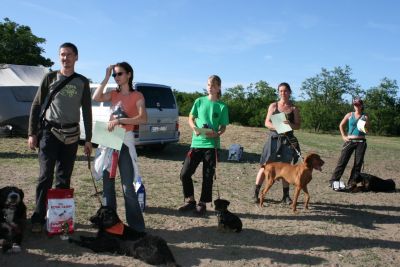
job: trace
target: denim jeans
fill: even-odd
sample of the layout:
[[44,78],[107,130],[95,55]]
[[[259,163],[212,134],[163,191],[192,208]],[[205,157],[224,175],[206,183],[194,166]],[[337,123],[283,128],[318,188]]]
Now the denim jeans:
[[[125,208],[125,212],[127,224],[131,227],[140,232],[144,232],[145,228],[144,218],[143,217],[133,183],[134,181],[134,171],[132,161],[130,156],[128,146],[123,145],[120,152],[118,164],[121,180],[122,187],[124,196]],[[103,204],[111,207],[117,210],[116,196],[115,185],[115,178],[109,179],[109,173],[106,169],[103,173]]]
[[55,176],[56,180],[55,187],[59,189],[70,189],[70,182],[78,147],[78,142],[72,144],[66,145],[57,139],[50,131],[51,126],[47,124],[43,130],[43,134],[39,142],[39,153],[38,153],[40,168],[40,172],[36,189],[36,206],[33,214],[31,218],[32,223],[45,223],[46,209],[47,191],[52,188],[54,177],[54,169],[56,168]]

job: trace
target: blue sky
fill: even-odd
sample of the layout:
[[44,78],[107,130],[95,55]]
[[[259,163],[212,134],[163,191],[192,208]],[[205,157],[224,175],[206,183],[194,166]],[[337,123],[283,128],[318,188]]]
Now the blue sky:
[[306,0],[279,1],[261,0],[149,0],[144,1],[128,0],[111,1],[91,0],[70,1],[50,0],[0,0],[0,19],[7,17],[21,25],[29,26],[35,35],[46,39],[44,55],[55,62],[53,69],[58,69],[58,46],[67,41],[77,44],[80,55],[75,70],[97,82],[102,81],[107,65],[124,60],[132,64],[135,71],[135,81],[166,84],[182,92],[202,91],[210,74],[218,74],[222,79],[224,89],[240,84],[244,86],[263,80],[275,87],[282,81],[289,82],[298,96],[302,81],[321,72],[321,68],[332,69],[337,66],[349,65],[353,71],[352,77],[365,89],[378,85],[381,79],[386,77],[400,81],[400,2],[395,0]]

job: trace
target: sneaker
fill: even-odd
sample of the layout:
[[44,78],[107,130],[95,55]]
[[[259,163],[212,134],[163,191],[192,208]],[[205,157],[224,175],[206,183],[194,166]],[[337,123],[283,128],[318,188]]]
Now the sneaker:
[[196,208],[196,201],[189,201],[187,202],[182,206],[178,208],[178,211],[183,212],[189,211],[191,210],[195,210]]
[[206,204],[202,203],[198,203],[198,204],[195,209],[194,212],[196,214],[200,216],[203,216],[206,212]]
[[33,223],[32,226],[31,232],[34,233],[41,233],[43,229],[43,225],[40,223]]

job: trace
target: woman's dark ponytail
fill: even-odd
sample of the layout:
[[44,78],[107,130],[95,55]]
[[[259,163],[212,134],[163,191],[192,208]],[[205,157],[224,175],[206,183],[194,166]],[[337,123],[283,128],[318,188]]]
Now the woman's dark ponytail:
[[[134,71],[130,64],[126,62],[119,62],[121,63],[117,63],[114,65],[123,68],[127,73],[131,73],[131,77],[130,77],[128,82],[129,88],[130,91],[134,91],[133,85]],[[118,85],[117,91],[120,91],[120,89]]]

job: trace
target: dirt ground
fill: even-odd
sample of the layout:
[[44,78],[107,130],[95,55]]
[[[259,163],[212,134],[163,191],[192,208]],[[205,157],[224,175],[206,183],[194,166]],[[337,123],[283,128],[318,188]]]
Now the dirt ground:
[[[229,209],[241,218],[244,230],[240,233],[221,233],[217,231],[217,220],[212,206],[208,204],[206,217],[179,214],[176,209],[184,202],[179,174],[185,154],[189,147],[190,135],[185,118],[181,118],[181,139],[179,143],[167,146],[163,152],[140,150],[139,164],[147,192],[147,208],[144,215],[147,231],[166,239],[178,263],[184,266],[306,266],[310,265],[327,266],[400,266],[400,195],[398,190],[394,193],[352,193],[336,192],[328,188],[328,182],[340,151],[341,141],[339,136],[322,136],[305,133],[298,133],[304,154],[310,151],[318,152],[326,162],[322,172],[314,172],[313,179],[308,187],[311,196],[310,209],[305,211],[303,204],[303,194],[300,195],[299,212],[295,215],[288,206],[278,203],[282,195],[282,187],[280,183],[275,184],[267,195],[266,207],[261,208],[250,202],[260,154],[267,130],[260,128],[249,128],[231,125],[223,137],[220,161],[217,167],[217,179],[214,183],[214,199],[219,195],[231,202]],[[48,238],[46,234],[31,234],[29,223],[23,243],[23,251],[18,254],[0,254],[0,266],[147,266],[143,263],[130,257],[108,254],[97,254],[61,240],[58,236]],[[22,138],[0,138],[0,186],[15,185],[24,190],[29,217],[34,207],[35,184],[38,172],[37,154],[26,149],[26,140]],[[99,205],[95,198],[90,196],[94,190],[81,147],[72,179],[77,207],[76,216],[76,231],[72,236],[95,234],[88,221],[88,217],[96,211]],[[399,139],[375,138],[369,140],[364,171],[381,177],[394,179],[398,188],[400,184],[400,163],[397,157],[400,153]],[[237,142],[244,147],[245,153],[242,162],[227,161],[228,146]],[[201,184],[201,165],[194,176],[196,196],[198,200]],[[119,213],[124,220],[124,204],[119,196]],[[349,166],[344,176],[350,172]]]

